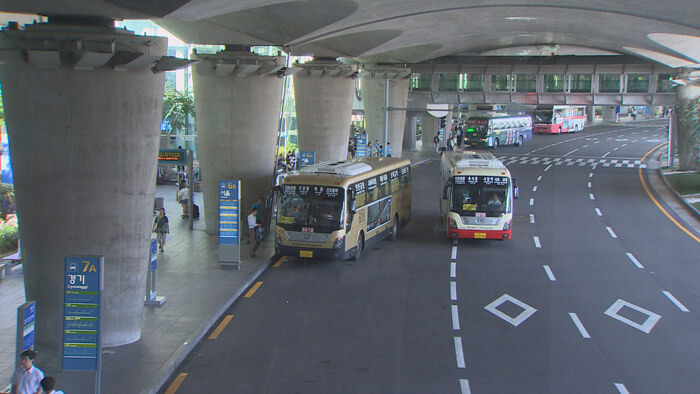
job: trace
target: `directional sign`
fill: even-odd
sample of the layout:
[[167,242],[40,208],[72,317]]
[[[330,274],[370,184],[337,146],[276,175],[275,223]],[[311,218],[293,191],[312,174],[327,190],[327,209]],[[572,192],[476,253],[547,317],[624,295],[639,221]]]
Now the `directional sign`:
[[241,216],[240,211],[241,189],[241,182],[238,180],[219,180],[219,261],[223,263],[240,263],[240,240]]
[[356,135],[356,146],[355,157],[367,157],[369,156],[367,148],[367,136],[366,134]]
[[65,258],[65,269],[63,325],[63,347],[62,370],[98,371],[100,348],[100,321],[103,257],[89,256],[70,256]]
[[309,166],[315,164],[315,152],[311,151],[302,151],[300,152],[301,162],[301,167]]

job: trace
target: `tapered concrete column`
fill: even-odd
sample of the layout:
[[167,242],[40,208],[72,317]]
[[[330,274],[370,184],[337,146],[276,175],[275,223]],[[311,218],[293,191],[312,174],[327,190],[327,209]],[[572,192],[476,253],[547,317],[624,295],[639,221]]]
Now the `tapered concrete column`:
[[4,50],[0,74],[13,166],[17,208],[22,245],[22,255],[26,297],[37,302],[36,334],[37,344],[53,346],[61,342],[64,258],[69,255],[103,255],[105,263],[102,324],[100,328],[104,347],[132,343],[140,338],[153,215],[158,144],[164,81],[164,73],[155,73],[150,69],[166,52],[166,38],[134,36],[131,32],[107,26],[97,27],[53,26],[49,24],[27,25],[26,30],[5,30],[0,33],[0,48]]
[[350,78],[356,74],[357,65],[345,65],[332,61],[314,61],[295,66],[303,69],[294,74],[294,90],[296,109],[299,144],[299,151],[315,151],[315,162],[347,160],[348,144],[352,114],[352,107],[355,88],[355,79]]
[[586,106],[586,113],[587,117],[586,121],[588,124],[592,124],[595,120],[595,106]]
[[679,165],[681,170],[694,171],[700,170],[700,84],[696,83],[676,87],[676,98],[675,115],[677,118],[677,139],[679,158]]
[[[435,149],[434,138],[438,133],[439,119],[432,116],[427,113],[421,116],[421,121],[423,137],[423,145],[424,151],[428,146],[434,151]],[[439,143],[439,146],[445,146],[445,142],[444,140]],[[445,134],[445,139],[447,136]]]
[[242,180],[242,194],[241,215],[247,215],[252,204],[260,197],[264,197],[271,188],[275,162],[275,152],[281,101],[282,81],[278,72],[284,65],[284,57],[266,57],[243,51],[224,51],[212,55],[194,54],[193,58],[202,61],[195,66],[193,74],[195,105],[197,120],[200,166],[203,186],[206,233],[218,234],[218,180]]
[[[408,114],[406,118],[404,130],[403,149],[404,151],[408,150],[408,151],[416,149],[416,128],[417,116],[412,114]],[[425,138],[423,141],[425,142]]]
[[602,109],[603,121],[607,123],[611,123],[616,122],[617,118],[616,117],[615,111],[615,107],[611,106],[602,106]]
[[364,69],[370,73],[362,79],[361,86],[368,138],[372,141],[378,139],[380,144],[384,145],[385,105],[385,93],[386,79],[389,78],[389,107],[398,109],[389,112],[388,141],[392,144],[392,157],[401,157],[402,150],[400,149],[403,140],[404,126],[406,118],[405,114],[408,98],[408,92],[410,69],[373,67]]

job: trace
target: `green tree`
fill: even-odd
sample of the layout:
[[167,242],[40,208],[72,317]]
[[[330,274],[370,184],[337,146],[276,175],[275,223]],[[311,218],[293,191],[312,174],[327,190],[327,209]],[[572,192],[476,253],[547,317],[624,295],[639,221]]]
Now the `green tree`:
[[172,129],[169,133],[174,134],[185,134],[189,120],[189,116],[195,117],[195,108],[193,95],[189,92],[181,92],[176,90],[172,82],[167,81],[165,86],[163,104],[163,120],[169,120]]

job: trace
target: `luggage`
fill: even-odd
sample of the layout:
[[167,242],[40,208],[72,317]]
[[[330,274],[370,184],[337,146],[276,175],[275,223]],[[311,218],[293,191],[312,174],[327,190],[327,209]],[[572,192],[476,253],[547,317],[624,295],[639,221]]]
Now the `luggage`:
[[199,207],[197,204],[193,204],[193,217],[194,219],[198,219],[200,216],[200,212]]

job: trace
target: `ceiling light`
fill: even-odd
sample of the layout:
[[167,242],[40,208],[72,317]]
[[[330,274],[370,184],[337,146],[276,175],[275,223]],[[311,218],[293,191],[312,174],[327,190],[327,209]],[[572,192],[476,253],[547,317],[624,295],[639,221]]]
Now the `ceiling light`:
[[517,16],[512,16],[510,17],[505,17],[505,20],[522,21],[534,21],[538,19],[535,17]]

